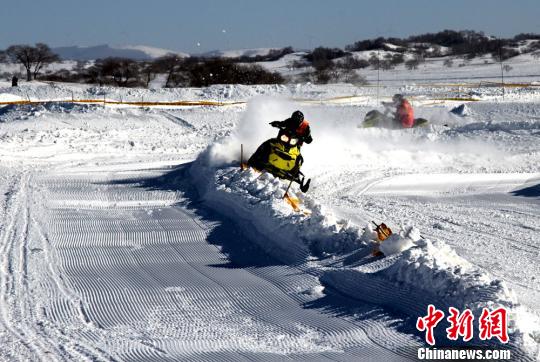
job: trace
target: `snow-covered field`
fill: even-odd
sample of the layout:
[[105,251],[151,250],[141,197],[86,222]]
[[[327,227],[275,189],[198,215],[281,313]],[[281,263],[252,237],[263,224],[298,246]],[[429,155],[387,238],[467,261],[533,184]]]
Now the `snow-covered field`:
[[[510,344],[501,348],[511,349],[515,360],[538,359],[540,336],[540,89],[533,86],[507,89],[503,99],[499,88],[416,85],[411,82],[382,88],[379,101],[398,91],[411,97],[417,115],[432,120],[428,128],[407,130],[358,129],[366,111],[378,107],[376,88],[347,85],[215,86],[204,89],[123,89],[73,85],[33,83],[14,89],[0,82],[0,102],[29,99],[46,103],[3,106],[0,110],[0,355],[6,360],[335,360],[414,361],[418,347],[425,346],[422,333],[415,329],[416,318],[425,315],[427,304],[473,310],[477,318],[482,307],[506,306],[510,315]],[[272,176],[238,168],[241,143],[247,157],[262,141],[275,135],[268,122],[286,117],[299,108],[311,122],[314,143],[303,146],[304,173],[314,181],[307,195],[299,195],[303,212],[296,212],[281,199],[287,185]],[[143,101],[207,100],[242,103],[220,106],[150,107],[52,102],[60,100],[104,98],[108,100]],[[371,221],[386,222],[396,234],[379,246],[386,256],[375,257]],[[461,102],[443,99],[460,91],[479,100],[467,103],[463,117],[448,112]],[[435,334],[441,345],[448,343],[442,326]],[[471,345],[485,344],[476,338]]]

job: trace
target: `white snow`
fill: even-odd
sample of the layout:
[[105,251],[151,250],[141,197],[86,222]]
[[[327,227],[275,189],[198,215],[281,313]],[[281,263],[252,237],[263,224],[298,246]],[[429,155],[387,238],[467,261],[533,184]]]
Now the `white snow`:
[[[0,81],[0,103],[30,99],[41,103],[0,107],[0,239],[2,250],[2,315],[0,321],[0,352],[12,360],[31,359],[48,350],[56,359],[77,359],[83,355],[103,359],[157,359],[166,353],[176,359],[197,356],[263,358],[263,353],[298,358],[323,354],[363,357],[384,355],[387,360],[403,360],[396,345],[420,346],[419,335],[407,333],[407,319],[425,314],[427,304],[478,311],[483,307],[505,306],[511,314],[511,347],[519,355],[520,348],[534,353],[538,345],[540,311],[538,185],[540,181],[539,110],[540,92],[536,86],[508,88],[503,99],[500,89],[471,83],[460,90],[458,86],[433,84],[430,76],[443,77],[440,65],[417,73],[425,84],[397,84],[406,76],[396,71],[396,83],[377,90],[374,86],[292,84],[255,86],[219,85],[206,88],[164,89],[133,89],[33,82],[15,89]],[[302,148],[305,175],[313,178],[311,189],[305,196],[294,185],[290,194],[300,200],[301,213],[282,200],[287,184],[272,176],[238,168],[242,143],[245,160],[262,141],[276,134],[267,123],[288,117],[295,109],[301,109],[311,124],[314,142]],[[417,115],[431,120],[429,128],[407,130],[359,129],[364,114],[396,91],[410,97]],[[103,100],[146,101],[206,100],[241,103],[227,106],[174,106],[142,107],[107,104],[71,104],[70,99]],[[476,98],[461,117],[448,112],[462,102],[444,99],[460,92]],[[361,317],[348,305],[345,317],[334,314],[336,291],[353,299]],[[388,223],[394,234],[381,243],[376,242],[371,221]],[[456,76],[491,75],[492,65],[462,66]],[[522,70],[533,69],[532,59],[520,58]],[[251,252],[255,243],[272,262]],[[185,190],[195,186],[203,202]],[[225,218],[203,216],[215,209]],[[235,258],[245,258],[254,264],[235,264]],[[372,339],[389,341],[382,349]],[[375,249],[384,252],[384,257],[372,256]],[[305,308],[311,302],[321,307]]]
[[143,45],[127,45],[123,46],[118,46],[117,49],[129,49],[138,50],[146,53],[149,57],[153,59],[161,57],[169,54],[173,54],[178,55],[182,57],[189,57],[190,55],[186,53],[175,51],[169,49],[159,48]]
[[268,54],[271,50],[280,48],[253,48],[251,49],[245,49],[223,50],[218,50],[205,53],[204,56],[220,57],[227,58],[235,58],[245,56],[249,57],[258,56],[263,56]]
[[[320,273],[322,282],[341,292],[362,300],[387,305],[415,317],[430,304],[437,302],[441,306],[454,306],[462,309],[468,308],[478,313],[485,306],[505,306],[509,311],[514,338],[531,349],[536,342],[528,336],[540,330],[540,321],[519,325],[519,320],[514,317],[524,309],[517,301],[504,282],[475,267],[459,256],[444,242],[432,242],[421,237],[418,230],[411,226],[398,234],[394,234],[378,246],[371,233],[367,233],[350,221],[338,218],[308,196],[294,192],[290,195],[299,199],[302,211],[297,213],[282,199],[287,185],[268,174],[261,175],[253,170],[242,171],[238,166],[216,166],[216,150],[212,147],[200,156],[191,169],[194,180],[204,201],[213,208],[236,220],[241,220],[239,227],[265,250],[281,260],[291,264],[302,264],[313,273]],[[351,254],[361,254],[354,263],[362,266],[326,267],[325,260],[330,256],[351,258]],[[395,287],[407,291],[407,298],[400,294],[398,299],[389,299],[389,295]],[[370,260],[370,251],[378,249],[388,258]],[[364,285],[376,285],[386,291],[377,291]],[[319,263],[310,257],[321,258]],[[537,318],[530,314],[529,321]]]

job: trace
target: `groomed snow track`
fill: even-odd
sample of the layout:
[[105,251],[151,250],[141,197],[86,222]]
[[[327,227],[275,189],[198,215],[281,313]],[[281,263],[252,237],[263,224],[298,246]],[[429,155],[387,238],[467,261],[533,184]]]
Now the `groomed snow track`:
[[408,334],[390,327],[394,321],[379,308],[372,306],[357,307],[341,296],[325,296],[309,291],[318,284],[317,277],[269,259],[235,231],[234,226],[207,211],[199,211],[185,186],[173,190],[163,182],[164,170],[137,171],[46,174],[23,173],[8,197],[8,221],[2,231],[2,286],[1,291],[2,355],[9,360],[116,360],[124,361],[213,360],[225,361],[262,360],[400,361],[414,359],[419,342]]

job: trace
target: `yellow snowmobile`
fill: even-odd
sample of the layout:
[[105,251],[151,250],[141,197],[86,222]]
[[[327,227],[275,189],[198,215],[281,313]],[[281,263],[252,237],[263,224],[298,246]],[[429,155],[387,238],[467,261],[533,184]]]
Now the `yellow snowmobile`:
[[261,171],[268,171],[276,177],[296,182],[300,185],[300,190],[305,193],[309,188],[311,179],[305,180],[305,177],[300,170],[303,160],[298,144],[299,140],[285,129],[280,129],[277,138],[270,139],[261,144],[253,155],[248,159],[248,166]]

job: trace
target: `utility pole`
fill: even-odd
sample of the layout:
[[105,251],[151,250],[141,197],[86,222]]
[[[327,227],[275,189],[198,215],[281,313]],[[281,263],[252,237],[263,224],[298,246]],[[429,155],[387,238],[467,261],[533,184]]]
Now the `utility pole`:
[[377,52],[377,99],[377,105],[379,105],[379,92],[380,74],[380,49],[378,49]]
[[502,98],[504,102],[505,95],[504,76],[504,69],[503,65],[502,50],[501,41],[499,38],[499,56],[501,72],[501,80],[502,94]]

